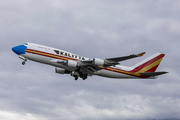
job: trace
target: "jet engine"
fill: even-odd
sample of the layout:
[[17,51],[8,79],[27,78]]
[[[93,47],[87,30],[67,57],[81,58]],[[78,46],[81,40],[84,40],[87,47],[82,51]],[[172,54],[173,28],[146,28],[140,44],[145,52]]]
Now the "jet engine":
[[68,60],[67,59],[66,64],[69,68],[70,67],[76,68],[78,64],[76,61]]
[[61,74],[70,74],[70,71],[68,71],[64,69],[59,68],[55,68],[55,72]]
[[96,65],[103,66],[105,63],[105,61],[101,59],[97,58],[94,58],[93,60],[93,64]]

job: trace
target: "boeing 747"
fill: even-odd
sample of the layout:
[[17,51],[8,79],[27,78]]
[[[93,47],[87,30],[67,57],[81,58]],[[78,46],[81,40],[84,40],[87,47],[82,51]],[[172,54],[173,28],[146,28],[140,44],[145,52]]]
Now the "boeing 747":
[[95,58],[91,59],[86,57],[77,55],[63,50],[37,44],[31,43],[24,43],[24,44],[13,47],[12,50],[23,60],[22,64],[24,65],[25,64],[27,60],[35,61],[36,62],[47,64],[55,67],[55,72],[61,74],[69,74],[75,78],[76,81],[79,77],[85,80],[89,76],[97,75],[99,76],[111,78],[132,79],[138,79],[142,78],[145,79],[150,78],[148,79],[153,79],[157,78],[157,76],[167,73],[167,72],[162,71],[160,72],[156,72],[156,70],[165,55],[161,53],[157,53],[146,59],[135,65],[131,67],[122,66],[119,62],[134,58],[143,56],[146,52],[143,52],[139,54],[134,54],[126,56],[110,58],[101,59],[99,58]]

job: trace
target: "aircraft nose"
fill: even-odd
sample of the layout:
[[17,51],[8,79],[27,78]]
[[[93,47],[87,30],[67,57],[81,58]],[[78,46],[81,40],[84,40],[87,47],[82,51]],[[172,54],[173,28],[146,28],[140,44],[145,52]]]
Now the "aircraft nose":
[[24,45],[18,45],[20,46],[16,46],[12,48],[12,52],[13,50],[16,54],[20,55],[21,54],[25,54],[25,50],[28,48]]

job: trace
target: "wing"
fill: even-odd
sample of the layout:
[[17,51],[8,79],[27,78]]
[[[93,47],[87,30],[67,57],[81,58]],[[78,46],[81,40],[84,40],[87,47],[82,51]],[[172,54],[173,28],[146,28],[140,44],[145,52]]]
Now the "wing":
[[63,73],[71,73],[71,75],[75,77],[75,79],[76,81],[78,77],[81,77],[84,81],[87,77],[88,76],[92,76],[94,74],[98,73],[99,70],[103,69],[104,66],[105,68],[109,66],[111,66],[118,65],[120,61],[122,61],[130,59],[137,57],[143,56],[145,53],[144,51],[143,53],[130,55],[128,56],[118,57],[114,58],[110,58],[102,59],[96,58],[89,60],[75,61],[71,60],[63,61],[55,59],[50,61],[50,62],[63,65],[67,67],[73,68],[76,69],[71,71],[71,70],[67,72],[67,69],[66,71],[64,70],[58,70],[60,74]]
[[130,59],[142,56],[146,53],[145,52],[141,52],[143,53],[129,55],[129,56],[118,57],[112,58],[106,58],[107,61],[111,61],[118,62]]
[[122,61],[130,59],[137,57],[143,56],[145,53],[146,52],[141,52],[143,53],[135,54],[127,56],[120,57],[110,58],[103,59],[95,58],[91,60],[89,60],[79,61],[79,63],[84,70],[90,72],[88,73],[96,72],[102,69],[100,66],[107,67],[111,66],[118,65],[120,61]]
[[93,61],[94,60],[86,60],[82,61],[78,61],[78,63],[83,70],[86,71],[90,74],[94,73],[102,69],[100,66],[94,64]]

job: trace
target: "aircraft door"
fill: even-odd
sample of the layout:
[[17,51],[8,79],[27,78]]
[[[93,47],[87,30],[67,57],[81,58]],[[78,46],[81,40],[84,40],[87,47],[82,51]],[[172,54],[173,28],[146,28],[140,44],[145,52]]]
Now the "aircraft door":
[[45,47],[45,50],[48,51],[51,49],[49,47]]

